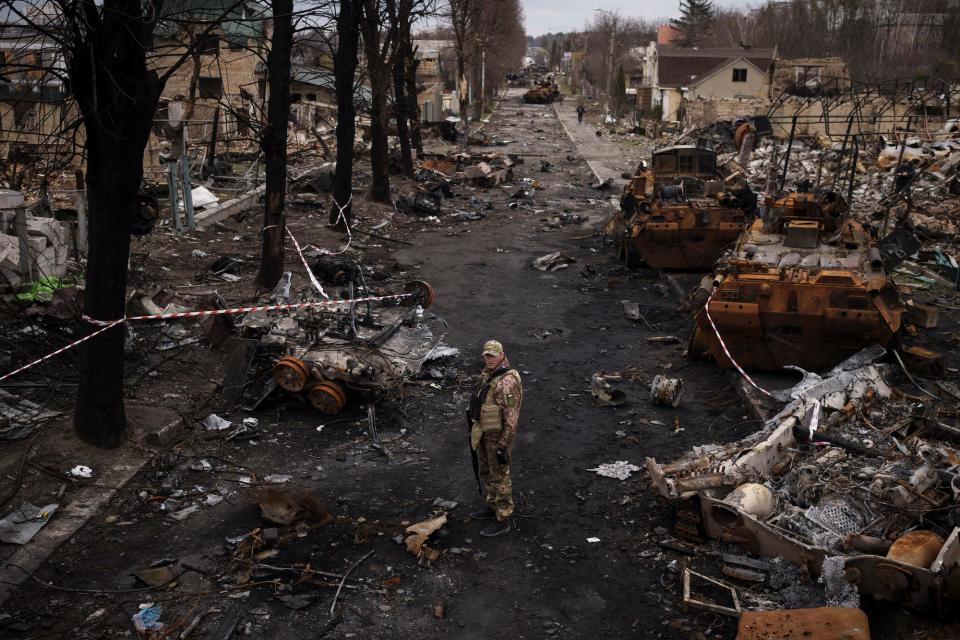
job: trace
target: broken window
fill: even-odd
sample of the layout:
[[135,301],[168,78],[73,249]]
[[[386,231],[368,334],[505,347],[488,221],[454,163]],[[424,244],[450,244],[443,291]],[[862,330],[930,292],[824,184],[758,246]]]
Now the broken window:
[[199,77],[199,93],[201,99],[220,99],[223,94],[223,87],[222,78],[218,77]]
[[35,105],[24,102],[18,102],[14,104],[14,114],[15,128],[20,131],[32,131],[36,128],[37,122]]
[[808,82],[819,83],[821,78],[821,66],[797,66],[795,69],[796,83],[799,85],[806,85]]
[[219,53],[220,43],[220,37],[216,34],[208,33],[199,37],[197,41],[197,51],[202,54],[215,54]]
[[732,82],[747,82],[747,68],[734,68],[732,74]]

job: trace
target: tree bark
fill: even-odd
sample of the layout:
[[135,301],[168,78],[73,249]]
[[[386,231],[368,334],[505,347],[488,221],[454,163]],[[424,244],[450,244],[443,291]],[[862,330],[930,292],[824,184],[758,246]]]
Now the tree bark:
[[421,122],[418,99],[418,89],[416,79],[417,69],[420,63],[416,59],[415,52],[412,46],[407,49],[405,61],[405,73],[406,95],[408,102],[408,108],[407,113],[409,117],[411,143],[419,154],[423,154],[423,146],[421,128]]
[[384,20],[381,19],[379,0],[364,0],[363,38],[364,50],[367,67],[367,74],[371,89],[370,118],[370,136],[371,142],[370,155],[372,176],[370,190],[370,198],[376,202],[390,204],[390,188],[388,164],[387,127],[388,108],[387,103],[387,95],[389,90],[390,68],[389,51],[392,45],[389,31],[385,43],[382,28]]
[[[72,46],[68,56],[68,71],[71,89],[80,111],[84,128],[87,159],[86,185],[89,209],[88,258],[83,312],[90,318],[105,321],[121,319],[125,316],[126,289],[132,220],[139,210],[138,196],[143,175],[143,153],[148,140],[163,83],[155,72],[147,68],[145,43],[153,24],[148,20],[138,19],[142,11],[139,2],[113,2],[112,13],[102,20],[91,10],[87,12],[86,32]],[[79,346],[79,375],[73,427],[81,440],[99,447],[116,447],[123,443],[127,431],[123,399],[124,325],[111,328]],[[86,334],[99,327],[86,323]]]
[[393,55],[392,72],[394,95],[394,109],[401,152],[401,162],[402,174],[412,178],[414,169],[409,123],[411,115],[409,101],[406,94],[406,70],[408,51],[411,46],[410,37],[410,10],[411,0],[399,0],[399,10],[391,17],[395,22],[395,50]]
[[401,160],[402,174],[413,177],[413,161],[409,122],[407,113],[408,103],[405,91],[405,84],[404,61],[399,56],[393,63],[394,104],[397,126],[397,130],[401,151]]
[[261,146],[265,161],[265,204],[261,259],[257,282],[262,287],[272,290],[283,275],[284,261],[285,200],[287,175],[287,135],[290,107],[289,85],[291,68],[291,52],[293,40],[293,0],[272,0],[273,28],[270,51],[267,58],[269,93],[267,111],[267,124],[262,133]]
[[[356,132],[354,94],[354,82],[358,61],[359,37],[359,23],[361,15],[361,0],[340,0],[339,14],[337,20],[337,48],[334,54],[334,74],[338,113],[336,129],[336,167],[333,188],[333,206],[330,213],[330,224],[342,227],[346,224],[351,224],[352,201],[351,203],[354,146]],[[344,220],[340,221],[340,207],[344,207],[343,212]]]

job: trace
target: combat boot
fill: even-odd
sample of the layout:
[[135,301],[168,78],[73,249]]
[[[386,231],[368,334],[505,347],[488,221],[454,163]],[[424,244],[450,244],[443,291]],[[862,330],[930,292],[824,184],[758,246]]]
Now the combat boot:
[[470,518],[476,520],[491,520],[495,518],[496,514],[495,510],[489,506],[487,506],[482,509],[476,512],[470,513]]
[[479,533],[483,536],[488,537],[495,537],[509,532],[511,528],[510,521],[508,518],[501,521],[496,521],[485,528]]

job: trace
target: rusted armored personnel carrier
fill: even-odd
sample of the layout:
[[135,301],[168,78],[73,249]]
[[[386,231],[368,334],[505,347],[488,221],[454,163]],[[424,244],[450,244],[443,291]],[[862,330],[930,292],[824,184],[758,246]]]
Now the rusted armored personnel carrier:
[[524,94],[524,102],[530,104],[549,104],[556,100],[560,99],[561,94],[557,85],[548,81],[544,81],[535,84],[533,88],[528,91]]
[[[887,275],[881,255],[865,227],[848,216],[849,206],[836,192],[790,192],[766,201],[764,215],[750,226],[694,294],[695,329],[690,346],[691,355],[711,355],[721,366],[733,366],[725,350],[745,369],[776,370],[790,364],[813,371],[827,369],[868,345],[888,343],[901,327],[902,308],[897,290]],[[725,349],[716,335],[721,335]]]
[[663,147],[652,154],[652,171],[642,162],[621,196],[621,210],[608,225],[608,233],[619,234],[620,242],[619,253],[629,266],[644,264],[653,268],[680,270],[709,269],[725,249],[735,241],[753,215],[757,200],[745,182],[735,179],[726,182],[718,172],[715,153],[712,149],[693,145]]

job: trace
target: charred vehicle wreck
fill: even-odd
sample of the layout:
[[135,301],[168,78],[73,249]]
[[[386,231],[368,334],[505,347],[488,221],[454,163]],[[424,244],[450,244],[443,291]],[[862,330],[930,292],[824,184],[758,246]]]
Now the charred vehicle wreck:
[[842,196],[832,191],[812,192],[806,189],[767,198],[762,215],[743,234],[735,245],[719,260],[714,274],[704,279],[692,298],[696,324],[689,353],[694,356],[709,355],[724,367],[734,366],[731,358],[746,369],[775,370],[791,365],[810,370],[826,370],[863,347],[873,344],[887,345],[901,327],[902,306],[896,287],[890,279],[884,257],[866,228],[849,216],[849,206]]
[[888,366],[874,363],[885,351],[876,346],[840,364],[824,378],[806,373],[803,382],[785,395],[791,401],[760,430],[738,442],[724,445],[706,444],[666,465],[648,457],[646,463],[653,489],[666,498],[680,502],[677,535],[697,543],[706,538],[736,544],[751,554],[788,560],[812,577],[822,577],[828,591],[854,588],[877,599],[940,615],[960,603],[960,474],[960,459],[953,405],[925,402],[891,386]]
[[716,151],[699,144],[664,147],[652,153],[652,170],[642,163],[624,190],[621,200],[621,209],[608,224],[607,233],[619,238],[619,256],[630,266],[645,264],[652,268],[677,270],[708,269],[731,243],[735,241],[754,214],[757,198],[740,175],[722,176],[717,166]]
[[[362,267],[349,260],[326,260],[311,269],[327,283],[342,287],[340,298],[347,300],[358,298],[364,301],[339,305],[313,307],[308,304],[294,312],[284,311],[247,316],[240,322],[240,336],[236,339],[224,384],[226,398],[251,410],[274,393],[297,398],[324,414],[335,415],[344,409],[352,396],[361,397],[398,388],[406,381],[418,375],[426,362],[457,353],[441,344],[447,329],[442,319],[426,311],[435,302],[435,292],[427,282],[411,281],[403,287],[404,294],[377,300],[377,294],[362,284]],[[304,302],[319,300],[319,294],[312,290],[300,295]]]

